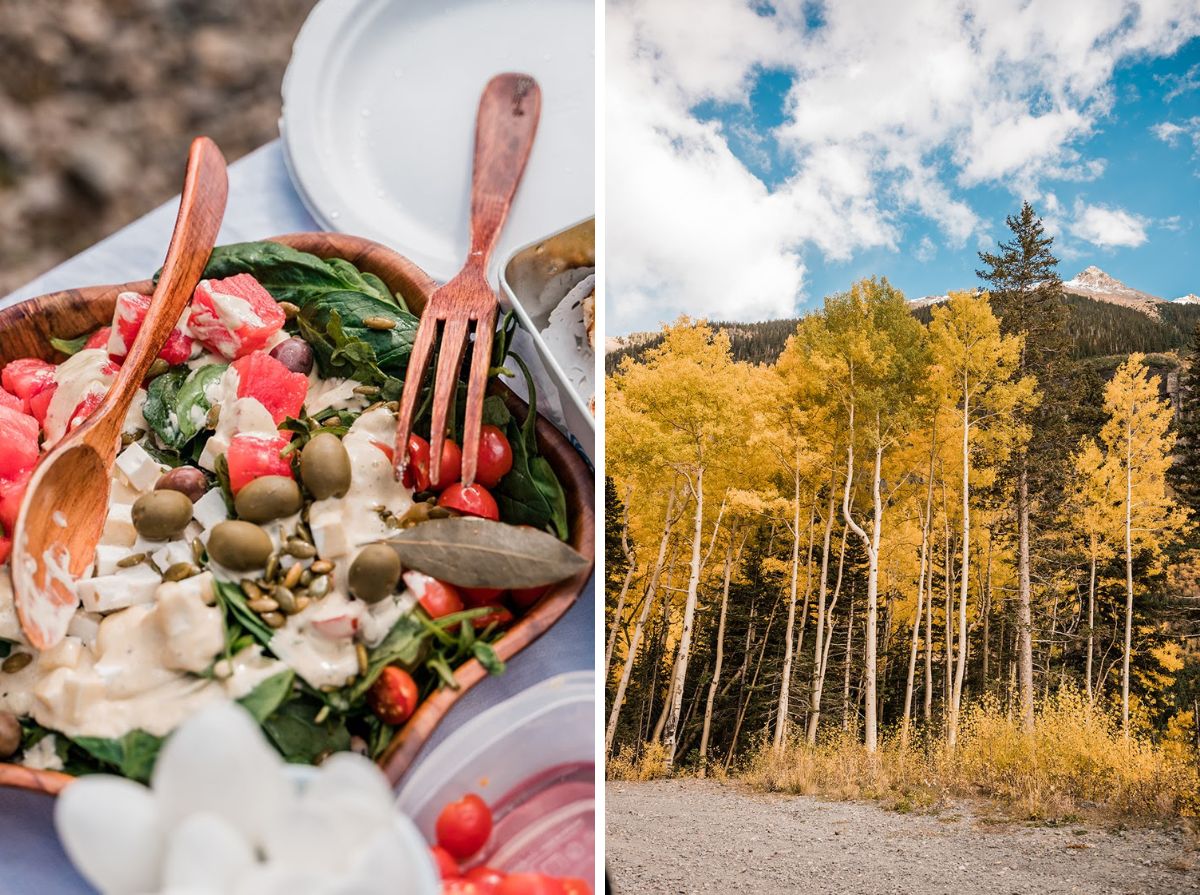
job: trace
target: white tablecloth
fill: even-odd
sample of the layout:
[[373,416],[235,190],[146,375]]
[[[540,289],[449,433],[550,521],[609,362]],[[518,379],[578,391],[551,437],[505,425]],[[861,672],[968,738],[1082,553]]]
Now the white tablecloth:
[[[502,676],[483,681],[451,710],[418,759],[423,759],[446,735],[476,713],[544,679],[565,672],[594,668],[595,591],[593,578],[572,610],[549,632],[517,657]],[[161,265],[178,206],[177,197],[0,300],[0,308],[40,294],[86,285],[118,283],[147,277]],[[298,198],[285,169],[280,144],[276,140],[231,165],[228,206],[218,242],[223,243],[253,240],[284,233],[319,229]],[[7,796],[0,790],[0,895],[28,895],[35,892],[84,892],[88,889],[63,865],[64,859],[53,836],[49,799]],[[532,350],[521,352],[531,365],[538,365],[536,354]]]

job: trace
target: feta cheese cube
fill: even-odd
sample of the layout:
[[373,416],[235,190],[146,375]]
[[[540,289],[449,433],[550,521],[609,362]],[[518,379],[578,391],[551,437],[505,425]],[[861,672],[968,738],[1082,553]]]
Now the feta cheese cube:
[[228,512],[222,492],[220,488],[213,488],[204,494],[193,506],[193,518],[207,531],[220,522],[228,519]]
[[192,552],[188,543],[184,541],[170,541],[154,552],[151,557],[156,565],[164,571],[171,566],[179,563],[192,562],[193,558]]
[[214,576],[208,571],[176,582],[163,582],[156,591],[155,601],[160,603],[165,599],[172,599],[177,598],[189,600],[198,604],[211,605],[215,604]]
[[137,532],[132,522],[132,504],[116,503],[110,505],[100,543],[104,545],[114,545],[127,548],[132,547],[137,538]]
[[351,549],[340,512],[333,510],[327,510],[310,518],[310,527],[312,532],[314,544],[320,557],[324,559],[329,559],[341,557]]
[[142,493],[152,490],[158,479],[167,468],[161,465],[139,444],[135,442],[124,449],[116,458],[116,467],[130,486]]
[[85,611],[106,613],[136,605],[151,602],[161,581],[160,576],[146,564],[141,564],[110,575],[81,580],[77,585],[77,592]]
[[95,575],[100,576],[111,575],[117,571],[117,563],[130,554],[129,550],[123,546],[101,543],[97,548],[95,554]]
[[83,612],[76,612],[68,626],[67,632],[70,636],[78,638],[86,647],[91,648],[96,641],[99,629],[99,616]]
[[163,639],[163,655],[165,667],[173,670],[197,673],[208,667],[214,658],[224,647],[224,624],[220,609],[208,606],[177,588],[168,588],[164,585],[159,591],[154,615]]

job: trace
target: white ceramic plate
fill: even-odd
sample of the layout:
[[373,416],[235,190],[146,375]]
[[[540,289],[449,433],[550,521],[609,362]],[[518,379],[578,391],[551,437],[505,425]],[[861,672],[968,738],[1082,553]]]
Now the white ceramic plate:
[[292,178],[311,213],[326,228],[375,239],[403,253],[438,279],[448,279],[461,267],[468,249],[469,197],[476,111],[483,87],[494,74],[515,70],[533,75],[543,91],[542,115],[531,157],[493,260],[493,271],[511,249],[594,213],[594,5],[592,0],[323,0],[313,11],[298,36],[283,84],[282,134]]

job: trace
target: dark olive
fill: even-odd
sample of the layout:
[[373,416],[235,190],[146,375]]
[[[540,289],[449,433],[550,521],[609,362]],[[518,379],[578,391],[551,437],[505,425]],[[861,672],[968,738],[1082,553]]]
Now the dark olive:
[[300,460],[300,471],[303,482],[316,499],[345,496],[351,482],[351,463],[347,452],[340,439],[332,433],[325,432],[315,435],[303,448]]
[[164,473],[155,484],[155,490],[169,490],[176,491],[185,495],[194,503],[200,499],[208,490],[208,480],[203,471],[195,467],[181,466]]
[[138,498],[132,506],[132,521],[135,528],[141,536],[149,540],[169,540],[181,534],[192,518],[192,501],[184,494],[175,490],[155,490]]
[[270,356],[279,361],[291,371],[307,375],[313,369],[314,361],[314,356],[311,346],[304,340],[297,337],[292,337],[275,346],[270,352]]
[[235,498],[235,509],[239,518],[252,522],[261,523],[292,515],[301,509],[303,502],[299,487],[294,480],[285,476],[269,475],[257,478],[242,487]]
[[349,584],[351,592],[358,598],[369,603],[374,603],[383,599],[394,591],[400,579],[402,569],[399,558],[394,549],[385,544],[372,544],[363,548],[353,561],[349,571]]
[[212,529],[207,545],[209,556],[222,566],[235,571],[247,571],[264,568],[274,548],[271,539],[263,529],[251,523],[238,520],[230,520],[219,523]]
[[21,728],[16,715],[10,712],[0,711],[0,759],[6,759],[12,756],[20,749],[22,736]]

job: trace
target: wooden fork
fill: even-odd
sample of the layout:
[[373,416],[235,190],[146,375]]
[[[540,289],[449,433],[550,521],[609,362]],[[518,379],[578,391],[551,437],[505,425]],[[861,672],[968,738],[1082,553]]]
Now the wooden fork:
[[476,474],[483,407],[498,310],[497,299],[487,280],[488,261],[506,217],[532,147],[540,114],[541,96],[537,83],[527,74],[507,73],[496,76],[485,87],[478,110],[471,201],[471,242],[469,255],[462,270],[433,294],[421,317],[404,384],[398,418],[394,467],[396,478],[401,479],[408,462],[408,441],[425,371],[441,323],[442,333],[435,378],[430,441],[430,476],[432,484],[438,484],[449,410],[453,403],[471,321],[475,323],[473,355],[469,376],[462,446],[462,483],[472,485]]

